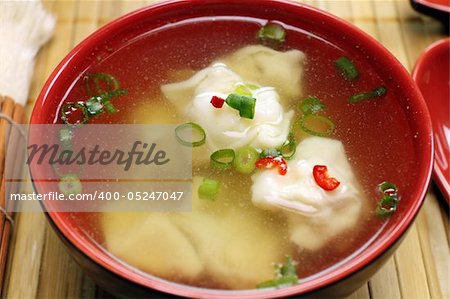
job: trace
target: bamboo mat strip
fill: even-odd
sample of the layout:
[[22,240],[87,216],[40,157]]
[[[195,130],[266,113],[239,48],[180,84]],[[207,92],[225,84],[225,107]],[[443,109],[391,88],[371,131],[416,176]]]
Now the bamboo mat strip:
[[441,295],[448,298],[450,296],[448,288],[449,280],[448,266],[450,251],[447,243],[439,239],[445,234],[444,228],[440,221],[440,217],[434,217],[440,212],[436,202],[431,194],[427,196],[428,203],[424,205],[422,213],[419,216],[417,221],[421,224],[417,226],[421,243],[421,247],[423,255],[427,277],[427,281],[430,289],[431,298],[437,298]]
[[73,42],[72,46],[76,45],[93,32],[99,27],[98,20],[100,16],[100,5],[99,1],[82,1],[78,3],[77,10],[75,18],[75,22]]
[[372,2],[368,1],[352,1],[351,4],[351,9],[353,17],[353,23],[358,27],[373,37],[378,40],[379,39],[378,34],[378,30],[375,22],[373,16],[373,7]]
[[[370,281],[349,297],[353,299],[365,298],[450,298],[449,289],[449,239],[448,208],[438,203],[434,194],[430,193],[418,218],[395,255]],[[90,279],[83,275],[79,268],[70,258],[54,233],[45,222],[45,218],[39,213],[21,213],[17,220],[17,226],[12,239],[13,253],[10,257],[8,292],[9,298],[109,298],[109,294],[97,288]],[[409,70],[420,53],[429,43],[442,37],[440,25],[432,19],[420,16],[411,9],[407,1],[387,0],[363,0],[345,1],[309,0],[304,2],[328,11],[350,21],[383,43]],[[31,99],[35,98],[47,77],[59,61],[71,48],[100,26],[127,12],[155,2],[151,0],[141,1],[69,1],[49,2],[45,5],[58,16],[58,25],[53,41],[42,50],[37,61],[35,75],[32,82]],[[29,113],[34,101],[30,100],[27,107]],[[24,280],[28,284],[24,287]]]

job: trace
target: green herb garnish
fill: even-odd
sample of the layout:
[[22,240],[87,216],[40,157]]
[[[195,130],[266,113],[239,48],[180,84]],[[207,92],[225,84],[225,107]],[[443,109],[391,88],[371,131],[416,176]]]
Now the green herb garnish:
[[275,268],[275,279],[267,281],[260,283],[255,287],[260,288],[277,288],[289,286],[293,285],[298,283],[298,279],[296,267],[296,263],[294,262],[290,256],[286,256],[285,264],[277,264]]
[[89,94],[90,98],[84,102],[78,102],[74,103],[70,102],[65,104],[61,111],[61,120],[70,127],[75,128],[79,127],[88,122],[89,118],[96,116],[106,111],[110,113],[114,113],[118,111],[110,101],[115,97],[125,95],[127,91],[119,88],[119,85],[116,79],[112,75],[101,73],[95,74],[87,74],[83,77],[83,81],[85,84],[87,93]]
[[82,102],[67,102],[64,106],[61,111],[61,120],[68,126],[72,128],[77,128],[82,126],[86,123],[87,123],[89,118],[89,114],[86,107],[85,106]]
[[271,157],[276,157],[281,156],[281,154],[279,150],[275,148],[267,148],[269,149],[264,149],[260,154],[260,158]]
[[233,160],[233,165],[236,170],[241,173],[248,174],[252,172],[256,167],[255,164],[256,162],[259,158],[259,154],[256,150],[256,149],[250,146],[245,146],[236,150],[235,157],[234,162]]
[[[197,147],[203,145],[206,141],[206,133],[204,129],[199,125],[195,123],[191,122],[187,122],[187,123],[180,125],[175,128],[175,135],[179,143],[186,146]],[[190,136],[185,136],[187,134]],[[185,132],[191,132],[190,133]]]
[[198,189],[198,195],[200,199],[214,201],[216,196],[218,193],[220,189],[220,182],[215,180],[211,179],[204,178],[201,184]]
[[95,96],[99,96],[105,93],[108,93],[119,89],[119,85],[117,80],[112,76],[108,74],[104,73],[86,73],[83,78],[83,82],[84,82],[87,94],[92,97]]
[[348,103],[354,104],[364,100],[366,100],[380,97],[386,94],[387,90],[385,87],[381,86],[382,87],[378,87],[372,91],[368,92],[364,92],[360,93],[350,96],[348,100],[350,102]]
[[102,98],[98,96],[94,96],[87,100],[85,104],[88,112],[89,112],[90,115],[94,116],[102,113],[103,111],[104,105],[102,102]]
[[378,186],[379,190],[382,194],[382,197],[378,203],[377,207],[375,212],[377,216],[381,218],[385,218],[390,216],[396,211],[398,202],[399,201],[398,192],[397,186],[395,184],[388,182],[383,182]]
[[78,194],[82,192],[82,185],[79,178],[74,174],[69,174],[62,177],[61,178],[59,184],[59,190],[66,196],[73,194]]
[[258,89],[259,87],[255,85],[251,84],[249,84],[237,83],[235,89],[233,92],[235,94],[243,96],[252,97],[252,91]]
[[218,150],[211,154],[210,159],[210,161],[211,167],[216,169],[223,170],[230,169],[233,164],[233,162],[235,158],[235,153],[233,149],[220,149],[222,150]]
[[359,77],[359,73],[357,69],[350,59],[347,57],[343,56],[336,60],[335,65],[344,77],[345,79],[350,80],[355,80]]
[[72,143],[73,135],[74,135],[72,130],[68,128],[63,128],[61,129],[60,129],[58,134],[58,138],[61,143],[63,150],[71,150],[72,148]]
[[299,109],[306,115],[310,114],[314,114],[324,110],[326,106],[316,97],[310,96],[302,101],[299,105]]
[[270,46],[277,46],[285,41],[286,36],[286,32],[285,29],[279,24],[270,22],[263,26],[262,26],[258,32],[257,37],[263,44]]
[[230,107],[239,111],[239,115],[244,118],[253,119],[254,117],[255,111],[256,99],[249,96],[241,95],[233,93],[229,95],[228,96],[225,101]]
[[280,153],[283,157],[284,158],[288,160],[292,158],[295,154],[296,150],[296,143],[294,135],[292,132],[289,132],[288,136],[288,140],[280,147],[279,151]]
[[313,114],[309,114],[303,116],[300,120],[300,128],[305,132],[311,135],[317,136],[326,137],[330,136],[334,131],[336,126],[332,120],[326,116]]

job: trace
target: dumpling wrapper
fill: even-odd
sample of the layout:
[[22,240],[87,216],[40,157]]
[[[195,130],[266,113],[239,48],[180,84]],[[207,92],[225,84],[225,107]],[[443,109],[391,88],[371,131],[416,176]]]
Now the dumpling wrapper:
[[107,249],[115,256],[129,264],[143,271],[152,273],[162,278],[170,279],[172,277],[183,277],[192,278],[198,276],[204,269],[204,262],[194,246],[187,236],[164,214],[160,213],[108,212],[102,213],[101,223],[103,234]]
[[[351,167],[348,162],[344,147],[340,141],[321,137],[309,137],[299,144],[295,155],[292,160],[288,161],[288,170],[285,176],[280,176],[276,170],[259,171],[252,176],[253,183],[252,190],[252,202],[257,206],[265,209],[285,211],[288,215],[290,240],[302,248],[312,250],[317,250],[324,246],[328,240],[353,227],[359,219],[364,198],[361,193]],[[327,165],[330,176],[337,178],[340,182],[339,187],[332,191],[326,191],[319,187],[315,181],[312,173],[314,165]]]
[[[223,287],[241,289],[255,287],[257,283],[273,278],[274,272],[273,263],[282,261],[287,249],[282,239],[274,229],[266,227],[261,212],[249,213],[243,213],[241,209],[225,205],[223,198],[218,198],[214,203],[198,199],[198,195],[193,195],[193,212],[171,213],[103,213],[101,223],[106,247],[111,253],[127,263],[144,271],[169,280],[178,279],[184,282],[193,281],[202,277],[209,277],[219,281]],[[201,182],[201,178],[195,176],[193,187],[196,191]],[[233,198],[234,194],[223,194],[220,196]]]
[[286,104],[294,100],[298,101],[302,96],[302,81],[304,65],[306,61],[306,57],[304,53],[298,50],[291,50],[284,52],[277,51],[261,45],[252,45],[243,48],[219,60],[227,65],[231,69],[242,77],[245,82],[255,82],[263,86],[269,86],[274,87],[279,94],[283,103]]
[[224,64],[215,64],[200,71],[188,80],[177,83],[168,84],[161,87],[162,91],[168,100],[184,115],[190,120],[198,124],[205,130],[207,150],[203,153],[196,152],[194,156],[207,161],[211,152],[225,148],[236,149],[245,145],[250,145],[258,149],[279,147],[286,141],[289,131],[290,121],[293,115],[293,111],[285,112],[280,102],[280,98],[274,88],[266,87],[259,88],[253,91],[253,97],[256,98],[255,115],[253,119],[241,118],[238,111],[225,104],[221,109],[214,108],[210,102],[213,96],[224,98],[234,91],[238,83],[243,83],[242,78],[235,73]]

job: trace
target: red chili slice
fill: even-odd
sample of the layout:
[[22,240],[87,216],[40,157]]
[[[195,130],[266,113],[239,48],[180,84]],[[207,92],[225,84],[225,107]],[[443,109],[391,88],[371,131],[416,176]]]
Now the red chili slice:
[[223,104],[224,104],[225,100],[219,97],[215,96],[214,95],[211,99],[210,103],[216,108],[222,108]]
[[271,168],[278,167],[278,173],[281,175],[285,175],[287,172],[287,164],[285,160],[281,157],[271,157],[270,156],[262,158],[255,162],[255,166],[260,169],[267,169]]
[[335,178],[329,176],[327,166],[323,165],[315,165],[313,169],[313,175],[316,182],[321,188],[327,191],[331,191],[337,188],[340,184],[340,182]]

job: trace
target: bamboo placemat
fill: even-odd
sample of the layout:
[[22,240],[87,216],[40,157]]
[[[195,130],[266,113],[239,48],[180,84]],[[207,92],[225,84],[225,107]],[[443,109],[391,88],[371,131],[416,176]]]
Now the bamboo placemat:
[[[349,298],[373,298],[377,299],[394,298],[450,298],[450,266],[448,206],[444,204],[436,188],[432,186],[427,196],[426,201],[414,225],[392,259],[365,285]],[[101,290],[88,278],[68,255],[64,247],[47,223],[42,213],[18,213],[12,237],[6,281],[4,287],[7,298],[108,298],[108,294]],[[304,2],[323,9],[348,20],[376,38],[383,44],[410,70],[421,52],[432,42],[444,37],[443,30],[438,22],[413,12],[407,0],[361,0],[345,1],[313,0]],[[45,1],[45,6],[58,17],[54,38],[43,49],[38,57],[29,100],[26,109],[28,116],[32,109],[35,99],[51,71],[70,49],[98,27],[123,14],[156,1]]]

